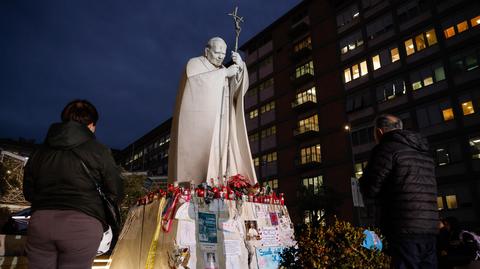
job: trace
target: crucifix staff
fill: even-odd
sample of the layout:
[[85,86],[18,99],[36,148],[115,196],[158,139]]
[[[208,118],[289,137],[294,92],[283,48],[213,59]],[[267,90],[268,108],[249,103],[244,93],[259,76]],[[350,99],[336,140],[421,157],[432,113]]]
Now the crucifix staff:
[[235,41],[235,50],[233,51],[237,52],[238,50],[238,41],[241,30],[240,22],[241,23],[243,23],[244,22],[243,17],[240,17],[237,12],[238,12],[238,6],[236,6],[233,12],[228,14],[230,16],[232,16],[233,20],[234,20],[236,36]]

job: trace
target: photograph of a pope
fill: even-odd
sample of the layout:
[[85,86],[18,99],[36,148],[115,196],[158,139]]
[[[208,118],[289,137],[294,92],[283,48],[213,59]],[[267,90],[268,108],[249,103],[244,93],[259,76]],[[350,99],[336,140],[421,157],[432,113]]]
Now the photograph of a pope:
[[240,55],[233,51],[231,56],[233,64],[228,67],[223,66],[223,61],[226,55],[227,46],[224,40],[219,37],[214,37],[209,40],[205,48],[203,56],[193,58],[188,61],[180,82],[177,94],[172,123],[168,170],[168,181],[182,183],[192,182],[197,185],[206,180],[207,184],[220,184],[225,177],[240,174],[249,179],[251,185],[257,182],[252,159],[245,125],[244,108],[244,97],[249,85],[247,68]]

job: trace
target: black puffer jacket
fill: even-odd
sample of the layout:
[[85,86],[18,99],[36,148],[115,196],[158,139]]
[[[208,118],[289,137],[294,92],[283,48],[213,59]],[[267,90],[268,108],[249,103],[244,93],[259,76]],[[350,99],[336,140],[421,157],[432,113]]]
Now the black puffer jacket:
[[105,215],[102,201],[92,181],[83,169],[80,160],[73,151],[77,153],[85,163],[94,177],[103,185],[104,193],[119,203],[123,197],[123,183],[116,165],[109,149],[97,141],[93,133],[85,126],[79,123],[71,121],[64,123],[56,123],[51,125],[44,143],[29,159],[24,170],[24,181],[23,190],[25,198],[32,203],[32,210],[47,209],[71,209],[83,212],[98,219],[105,224]]
[[404,130],[397,130],[385,133],[380,142],[372,151],[372,155],[364,174],[360,181],[361,189],[365,196],[376,199],[380,207],[381,216],[379,225],[383,233],[389,237],[412,235],[432,235],[437,233],[438,227],[437,187],[436,183],[434,162],[428,150],[428,144],[419,134]]

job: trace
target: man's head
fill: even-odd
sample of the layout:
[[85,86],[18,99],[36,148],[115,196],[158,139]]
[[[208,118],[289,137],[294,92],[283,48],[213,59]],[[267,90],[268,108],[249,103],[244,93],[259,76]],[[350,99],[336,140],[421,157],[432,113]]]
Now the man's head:
[[208,60],[212,64],[217,67],[221,67],[222,64],[226,54],[227,45],[223,39],[219,37],[214,37],[209,40],[206,46],[205,51],[205,56]]
[[375,125],[374,130],[375,142],[379,143],[384,134],[391,131],[395,130],[399,130],[403,129],[403,124],[400,118],[397,117],[389,114],[382,114],[375,118],[374,125]]
[[74,100],[67,104],[63,110],[61,114],[61,118],[62,122],[75,121],[82,124],[87,126],[92,132],[96,132],[95,131],[96,124],[99,118],[98,112],[93,104],[86,100]]

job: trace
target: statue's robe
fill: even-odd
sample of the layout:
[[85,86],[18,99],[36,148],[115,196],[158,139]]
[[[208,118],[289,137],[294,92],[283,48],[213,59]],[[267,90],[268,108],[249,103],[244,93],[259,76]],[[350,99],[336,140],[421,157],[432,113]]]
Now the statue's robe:
[[[223,66],[218,68],[211,64],[206,57],[200,56],[189,60],[179,85],[172,124],[169,153],[168,176],[169,182],[191,182],[198,184],[205,180],[211,185],[213,179],[220,182],[225,174],[229,176],[240,174],[249,179],[252,184],[257,182],[254,168],[245,124],[244,107],[244,95],[248,88],[248,74],[245,63],[241,67],[239,74],[231,78],[226,78],[227,69]],[[229,170],[226,174],[227,158]],[[226,149],[229,143],[229,150]],[[226,157],[229,151],[229,158]]]

